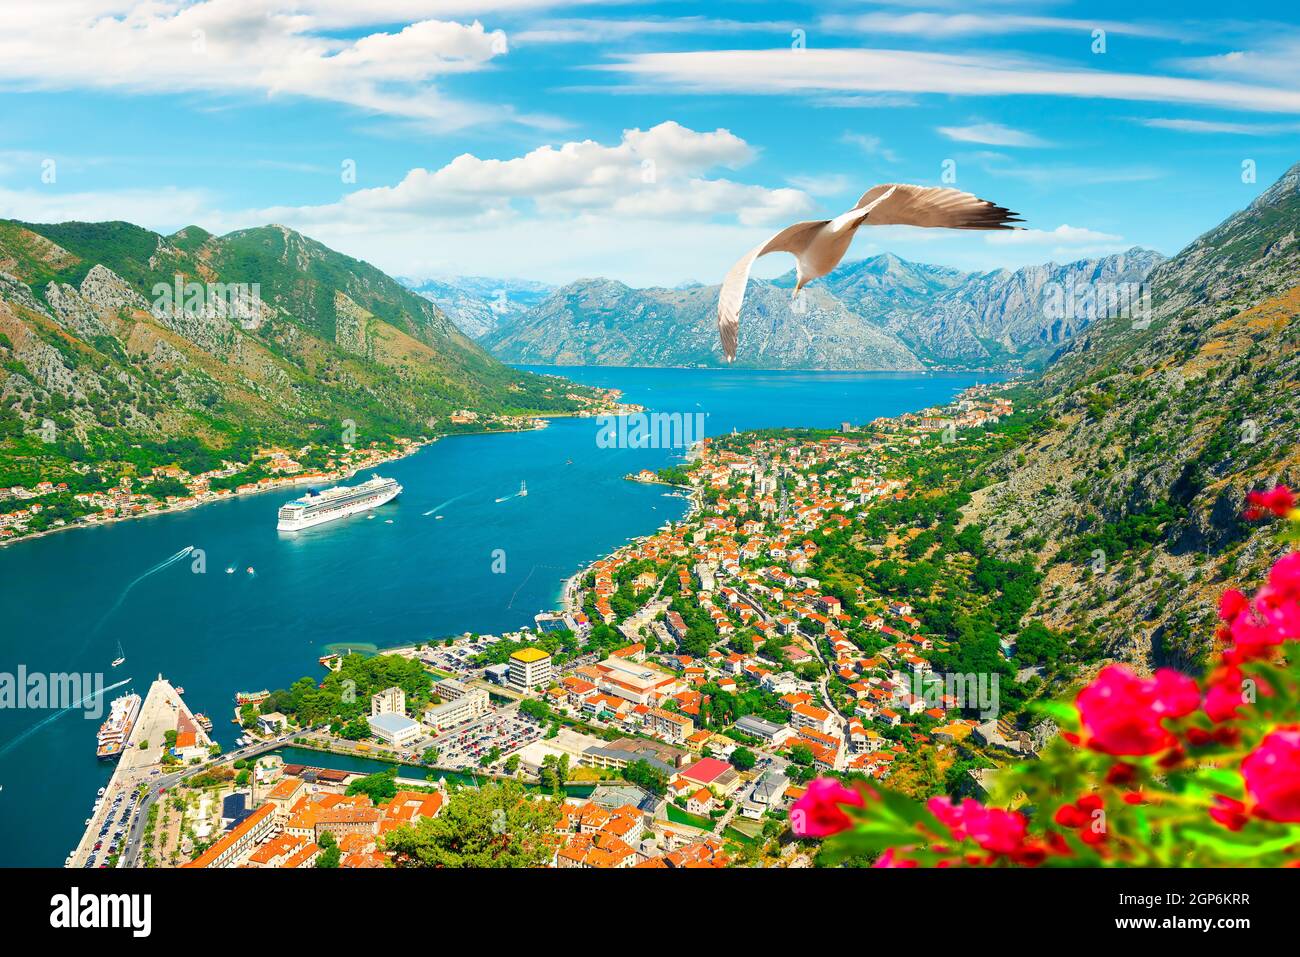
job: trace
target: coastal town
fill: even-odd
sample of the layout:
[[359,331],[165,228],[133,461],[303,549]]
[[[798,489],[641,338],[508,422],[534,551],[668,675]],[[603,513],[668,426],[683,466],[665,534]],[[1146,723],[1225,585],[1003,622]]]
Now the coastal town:
[[[304,678],[287,689],[240,694],[233,718],[240,726],[239,751],[174,746],[155,780],[132,778],[141,803],[138,841],[121,841],[101,865],[172,867],[375,867],[416,865],[435,852],[439,816],[459,802],[487,800],[503,815],[518,805],[536,808],[530,866],[566,867],[811,866],[817,849],[790,834],[788,811],[814,775],[876,781],[913,792],[935,780],[982,797],[1000,766],[1033,757],[1050,731],[1017,715],[1017,704],[1039,685],[1056,655],[1000,636],[988,651],[993,660],[960,674],[954,650],[926,626],[930,613],[906,595],[948,589],[952,603],[986,616],[999,613],[986,596],[927,579],[924,590],[908,577],[949,548],[964,577],[977,546],[959,531],[941,490],[916,479],[918,460],[988,454],[1014,409],[1005,384],[969,388],[948,406],[832,431],[735,434],[706,439],[687,449],[680,465],[628,478],[665,483],[690,499],[689,514],[593,563],[566,583],[563,606],[513,633],[451,637],[371,655],[333,653],[320,658],[325,678]],[[995,560],[981,554],[977,560],[999,574]]]

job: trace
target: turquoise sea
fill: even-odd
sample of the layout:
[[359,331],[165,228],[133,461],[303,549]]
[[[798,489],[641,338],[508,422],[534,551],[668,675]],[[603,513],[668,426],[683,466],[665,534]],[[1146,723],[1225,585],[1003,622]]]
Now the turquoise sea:
[[[277,507],[302,492],[273,492],[103,527],[68,531],[0,549],[0,672],[103,672],[105,686],[124,680],[142,694],[158,672],[184,687],[189,706],[214,718],[217,739],[228,747],[236,733],[230,719],[235,691],[280,687],[303,675],[320,675],[317,658],[331,646],[387,646],[472,631],[493,632],[529,624],[537,612],[554,607],[564,580],[586,563],[682,514],[686,503],[656,487],[626,482],[623,475],[681,458],[681,450],[601,448],[595,419],[555,420],[543,431],[448,438],[379,470],[404,484],[404,494],[370,520],[363,515],[293,535],[275,531]],[[705,413],[705,434],[777,426],[839,426],[945,402],[977,376],[598,368],[535,369],[624,390],[626,400],[663,412]],[[0,866],[60,866],[78,838],[98,788],[107,782],[112,768],[93,757],[97,722],[82,714],[2,708],[0,717]],[[206,573],[194,572],[191,557],[157,568],[188,545],[204,550]],[[120,642],[127,661],[117,669],[108,667]],[[504,551],[505,573],[493,573],[494,551]],[[526,480],[528,497],[513,496]]]

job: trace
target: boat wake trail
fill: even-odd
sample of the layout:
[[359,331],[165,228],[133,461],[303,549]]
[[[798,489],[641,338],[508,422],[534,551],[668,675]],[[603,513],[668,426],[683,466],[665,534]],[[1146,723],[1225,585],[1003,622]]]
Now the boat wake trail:
[[93,693],[45,718],[28,728],[0,747],[0,757],[2,757],[16,746],[70,711],[80,708],[98,696],[114,690],[128,684],[133,679],[128,678]]
[[435,514],[452,503],[469,495],[471,493],[467,492],[451,498],[423,513],[425,517]]
[[[93,628],[87,640],[96,636],[104,624],[121,606],[132,589],[145,579],[167,568],[186,557],[194,550],[194,546],[190,545],[182,549],[167,559],[148,569],[126,586],[114,604]],[[84,651],[85,644],[81,647]]]

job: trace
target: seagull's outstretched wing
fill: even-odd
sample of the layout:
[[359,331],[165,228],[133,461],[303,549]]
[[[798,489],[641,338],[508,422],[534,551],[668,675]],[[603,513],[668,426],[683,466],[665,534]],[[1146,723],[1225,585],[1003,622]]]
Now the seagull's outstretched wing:
[[1015,229],[1014,223],[1021,221],[1019,215],[1006,208],[954,188],[921,186],[902,184],[883,184],[872,188],[860,198],[855,208],[861,208],[879,200],[866,217],[866,225],[905,225],[962,229]]
[[771,252],[789,252],[798,257],[808,246],[816,232],[830,221],[823,220],[797,223],[782,230],[754,248],[732,266],[725,277],[720,290],[718,305],[718,328],[723,350],[728,362],[733,361],[737,351],[739,318],[752,265],[757,258]]

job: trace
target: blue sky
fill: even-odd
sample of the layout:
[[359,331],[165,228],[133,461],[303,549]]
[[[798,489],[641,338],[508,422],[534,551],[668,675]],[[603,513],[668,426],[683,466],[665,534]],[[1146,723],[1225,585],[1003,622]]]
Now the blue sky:
[[[1300,17],[1283,4],[970,2],[664,3],[540,0],[207,0],[12,0],[0,46],[0,215],[30,220],[124,219],[166,232],[194,222],[218,232],[271,222],[287,224],[396,275],[510,275],[556,282],[600,274],[643,285],[718,280],[732,261],[783,224],[841,213],[876,182],[951,183],[1019,211],[1030,229],[1008,236],[884,227],[860,232],[852,258],[887,250],[915,260],[979,269],[1082,258],[1143,244],[1169,254],[1246,203],[1300,158]],[[775,276],[790,264],[770,256],[755,273]]]

